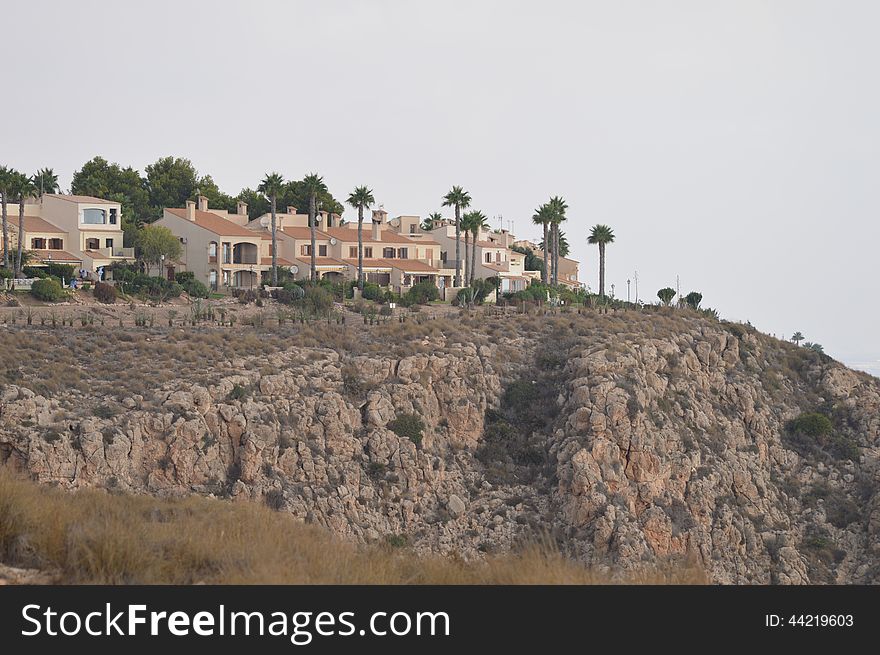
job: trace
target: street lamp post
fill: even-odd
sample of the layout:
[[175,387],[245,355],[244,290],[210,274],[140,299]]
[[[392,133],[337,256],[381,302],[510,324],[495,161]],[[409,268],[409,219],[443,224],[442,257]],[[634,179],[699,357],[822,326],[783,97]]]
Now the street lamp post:
[[631,302],[630,301],[630,288],[631,280],[629,279],[627,279],[627,303]]

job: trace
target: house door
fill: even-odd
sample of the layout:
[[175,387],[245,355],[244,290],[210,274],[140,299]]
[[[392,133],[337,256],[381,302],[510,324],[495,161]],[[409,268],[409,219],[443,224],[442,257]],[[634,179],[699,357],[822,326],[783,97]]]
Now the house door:
[[167,279],[167,280],[172,282],[175,281],[175,267],[171,265],[167,266],[166,265]]

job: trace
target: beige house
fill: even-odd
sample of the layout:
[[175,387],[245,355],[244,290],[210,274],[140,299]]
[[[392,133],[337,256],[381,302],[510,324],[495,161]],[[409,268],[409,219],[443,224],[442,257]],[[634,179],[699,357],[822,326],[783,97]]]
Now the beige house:
[[199,196],[198,203],[188,200],[184,208],[166,208],[161,219],[156,223],[170,229],[181,241],[182,253],[179,262],[166,263],[168,277],[172,276],[177,268],[193,272],[196,278],[204,283],[213,291],[225,291],[232,288],[247,289],[258,288],[262,273],[269,270],[271,266],[270,243],[266,244],[261,234],[244,226],[247,222],[246,205],[240,202],[235,215],[223,210],[209,210],[207,197]]
[[[404,293],[416,283],[428,281],[441,286],[450,279],[444,280],[439,269],[440,243],[421,233],[416,239],[401,234],[386,223],[387,213],[380,209],[372,212],[372,217],[364,222],[362,235],[365,281],[389,287],[399,293]],[[338,215],[319,212],[316,233],[316,271],[319,278],[339,281],[356,279],[358,260],[358,231],[356,222],[342,224]],[[286,212],[276,212],[276,236],[280,257],[293,263],[292,271],[296,279],[308,279],[310,274],[311,256],[311,234],[308,224],[308,215],[297,213],[295,208],[289,207]],[[247,227],[271,242],[271,217],[267,214],[250,221]]]
[[[44,194],[41,199],[25,204],[24,247],[33,254],[32,265],[44,265],[51,262],[69,264],[90,272],[118,261],[133,261],[135,249],[123,247],[123,232],[121,222],[121,204],[89,196],[54,194]],[[17,207],[9,206],[10,250],[16,249],[18,240],[18,216]]]

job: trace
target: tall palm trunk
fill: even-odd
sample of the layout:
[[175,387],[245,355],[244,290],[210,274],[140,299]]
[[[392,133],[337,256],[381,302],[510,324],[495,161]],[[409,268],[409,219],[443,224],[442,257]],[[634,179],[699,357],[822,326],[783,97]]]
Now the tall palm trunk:
[[363,206],[359,204],[358,209],[358,286],[361,292],[363,291],[364,287],[363,262]]
[[314,283],[317,281],[316,260],[316,195],[314,194],[310,194],[309,205],[309,219],[311,243],[310,270],[310,281]]
[[18,236],[17,255],[15,265],[16,278],[21,278],[23,245],[24,224],[25,206],[25,195],[22,194],[19,201],[19,213]]
[[276,214],[276,197],[274,193],[271,197],[271,234],[272,240],[271,244],[272,248],[272,286],[278,286],[277,259],[277,237]]
[[469,275],[469,241],[470,233],[466,230],[464,233],[464,238],[465,242],[464,247],[464,281],[465,285],[468,285]]
[[544,257],[542,275],[542,283],[546,285],[548,282],[548,278],[550,263],[549,255],[548,224],[545,220],[543,223],[543,251]]
[[554,251],[553,255],[554,259],[554,284],[558,286],[559,270],[559,246],[560,248],[559,239],[559,225],[554,223]]
[[0,199],[0,203],[2,203],[2,222],[3,244],[3,267],[9,269],[8,225],[7,202],[7,194],[4,190],[2,197]]
[[454,284],[455,287],[461,287],[461,271],[460,248],[460,223],[461,219],[460,212],[460,207],[457,203],[455,206],[455,215],[456,223],[455,227],[456,253],[456,262]]
[[605,244],[600,242],[599,244],[599,293],[600,297],[604,297],[605,293]]
[[470,280],[469,286],[472,286],[475,278],[476,262],[477,243],[478,237],[478,233],[472,233],[473,239],[471,257]]

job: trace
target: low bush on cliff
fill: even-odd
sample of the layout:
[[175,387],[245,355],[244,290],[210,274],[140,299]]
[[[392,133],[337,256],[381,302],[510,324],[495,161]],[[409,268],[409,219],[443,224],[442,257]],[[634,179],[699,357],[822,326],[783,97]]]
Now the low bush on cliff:
[[360,547],[337,539],[318,526],[305,525],[294,518],[255,503],[233,503],[209,498],[159,499],[144,495],[134,496],[88,489],[72,492],[38,485],[15,476],[6,467],[0,467],[0,561],[10,566],[40,569],[57,583],[120,584],[580,584],[619,582],[642,583],[706,583],[706,575],[695,565],[673,562],[639,571],[614,574],[594,572],[562,556],[550,546],[531,545],[514,554],[488,557],[479,562],[415,555],[394,543]]
[[387,427],[400,437],[407,438],[418,446],[422,444],[423,433],[425,426],[421,418],[413,414],[399,414],[395,419],[388,423]]
[[858,444],[851,438],[835,430],[834,425],[827,415],[817,412],[803,413],[787,423],[783,437],[783,442],[789,447],[805,457],[812,458],[828,458],[840,460],[848,459],[857,461],[860,454]]

